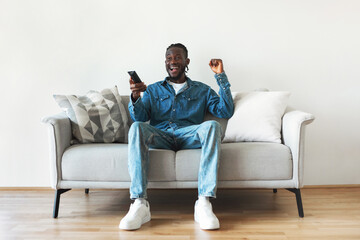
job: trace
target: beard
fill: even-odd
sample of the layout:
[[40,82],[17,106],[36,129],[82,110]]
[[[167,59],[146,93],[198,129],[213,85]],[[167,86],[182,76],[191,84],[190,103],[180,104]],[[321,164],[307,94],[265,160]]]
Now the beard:
[[176,76],[171,76],[170,70],[168,69],[167,71],[169,76],[169,80],[177,80],[181,78],[181,77],[185,72],[186,66],[182,66],[180,70]]

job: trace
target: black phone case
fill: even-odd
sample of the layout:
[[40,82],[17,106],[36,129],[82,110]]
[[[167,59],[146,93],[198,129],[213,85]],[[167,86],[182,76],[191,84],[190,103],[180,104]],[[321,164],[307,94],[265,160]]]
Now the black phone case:
[[130,75],[132,79],[135,83],[139,83],[142,82],[138,75],[137,75],[136,71],[128,71],[129,76]]

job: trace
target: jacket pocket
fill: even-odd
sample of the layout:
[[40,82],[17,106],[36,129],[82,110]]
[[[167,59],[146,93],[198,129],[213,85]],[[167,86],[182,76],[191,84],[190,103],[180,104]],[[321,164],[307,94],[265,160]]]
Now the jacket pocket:
[[155,98],[156,100],[156,105],[157,109],[161,111],[163,113],[167,111],[171,108],[171,100],[170,95],[160,95]]
[[170,98],[170,96],[168,95],[160,95],[156,97],[156,100],[161,102],[166,100]]
[[191,102],[189,101],[197,101],[198,97],[196,96],[189,96],[183,95],[183,100]]

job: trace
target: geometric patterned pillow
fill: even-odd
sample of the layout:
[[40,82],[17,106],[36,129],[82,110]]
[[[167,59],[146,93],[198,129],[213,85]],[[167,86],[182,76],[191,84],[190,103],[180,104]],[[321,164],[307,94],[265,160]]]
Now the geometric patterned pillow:
[[85,96],[67,95],[53,95],[54,98],[63,111],[65,111],[71,122],[73,136],[77,141],[79,143],[102,143],[127,142],[128,128],[128,120],[124,105],[123,105],[116,86],[109,89],[105,89],[100,92],[94,91],[89,91]]

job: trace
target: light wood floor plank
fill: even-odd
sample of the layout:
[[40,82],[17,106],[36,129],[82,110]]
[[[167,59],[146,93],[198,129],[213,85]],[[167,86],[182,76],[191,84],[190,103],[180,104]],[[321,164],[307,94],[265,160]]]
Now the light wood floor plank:
[[151,208],[152,220],[137,231],[123,231],[118,229],[119,220],[127,213],[130,203],[128,190],[91,190],[87,196],[83,190],[72,190],[62,195],[58,219],[52,219],[52,211],[54,195],[54,190],[0,190],[0,239],[128,239],[134,240],[143,239],[154,239],[158,240],[169,239],[179,240],[206,239],[259,239],[263,240],[334,239],[360,239],[360,188],[310,188],[302,190],[302,195],[305,217],[299,219],[294,194],[281,189],[275,194],[270,190],[250,190],[218,189],[217,199],[212,200],[214,211],[221,222],[221,229],[216,231],[202,231],[193,220],[193,208],[197,193],[197,190],[149,190],[149,200]]

